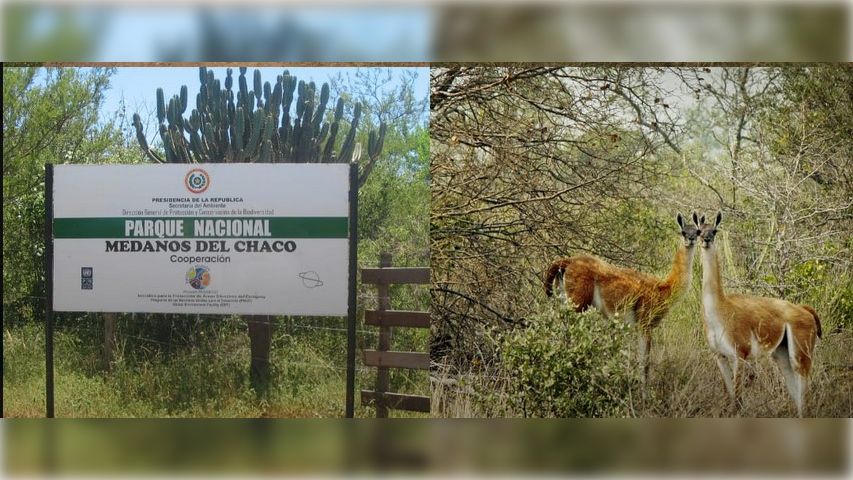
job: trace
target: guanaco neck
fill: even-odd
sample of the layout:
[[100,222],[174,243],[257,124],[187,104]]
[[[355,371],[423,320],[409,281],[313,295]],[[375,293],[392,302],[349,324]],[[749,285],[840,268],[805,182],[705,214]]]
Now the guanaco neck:
[[669,294],[674,301],[679,299],[686,291],[692,280],[692,265],[695,252],[695,245],[687,248],[682,242],[676,252],[671,271],[665,279],[659,284],[659,288],[664,292],[668,290]]
[[725,299],[722,283],[720,269],[715,246],[712,242],[709,248],[702,248],[703,264],[703,276],[702,297],[706,307],[710,304],[719,304]]

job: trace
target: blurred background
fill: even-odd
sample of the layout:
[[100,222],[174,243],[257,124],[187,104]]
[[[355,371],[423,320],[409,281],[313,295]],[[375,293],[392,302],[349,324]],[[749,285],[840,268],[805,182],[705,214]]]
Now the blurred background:
[[441,419],[409,422],[292,420],[204,422],[188,420],[131,422],[6,420],[3,425],[5,459],[2,475],[13,478],[39,476],[109,477],[158,478],[180,476],[226,477],[347,476],[374,473],[401,475],[419,474],[480,476],[497,474],[518,476],[591,475],[619,476],[678,475],[742,476],[781,475],[791,478],[843,478],[849,473],[847,422],[835,420],[639,420],[628,422],[623,420],[467,421]]
[[845,1],[660,1],[474,2],[345,2],[322,0],[316,2],[256,3],[217,2],[212,6],[159,1],[123,3],[7,0],[2,3],[2,56],[4,61],[357,61],[361,62],[524,61],[839,61],[850,60],[851,5]]
[[160,2],[116,6],[100,3],[48,3],[9,1],[2,6],[3,44],[3,59],[13,61],[270,61],[357,61],[426,61],[429,57],[429,40],[431,36],[428,10],[423,7],[398,7],[307,4],[286,7],[268,4],[251,6],[217,3],[213,6],[177,5]]
[[432,11],[432,59],[442,61],[603,61],[614,62],[757,61],[824,61],[849,59],[850,5],[838,2],[781,2],[737,1],[715,2],[693,1],[571,1],[573,2],[505,3],[498,7],[477,2],[449,5]]

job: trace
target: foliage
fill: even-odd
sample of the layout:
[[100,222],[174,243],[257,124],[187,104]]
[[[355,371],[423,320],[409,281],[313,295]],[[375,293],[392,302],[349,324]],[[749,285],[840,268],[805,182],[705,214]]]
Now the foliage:
[[359,240],[361,245],[360,256],[366,261],[365,266],[377,264],[379,253],[391,253],[398,265],[424,266],[428,261],[429,235],[427,219],[429,215],[429,194],[428,167],[429,131],[424,128],[417,128],[407,139],[390,138],[386,144],[389,148],[387,158],[374,169],[370,181],[359,191]]
[[700,100],[694,111],[697,115],[694,129],[713,132],[699,144],[706,153],[687,167],[706,192],[703,210],[724,209],[736,220],[725,227],[732,232],[734,256],[740,263],[738,284],[763,295],[774,295],[796,300],[808,296],[807,285],[795,277],[818,272],[808,266],[816,262],[825,263],[829,271],[849,269],[851,257],[842,244],[849,220],[853,217],[853,196],[847,172],[851,171],[849,153],[853,146],[845,132],[851,129],[851,117],[843,112],[851,110],[849,68],[830,66],[801,67],[790,66],[774,68],[737,67],[717,69],[679,69],[678,73]]
[[[805,140],[822,144],[821,154],[804,158],[800,168],[809,174],[817,183],[832,188],[843,188],[847,192],[853,191],[853,99],[853,69],[848,65],[838,64],[778,68],[782,92],[785,102],[774,120],[779,120],[787,131],[785,135],[779,137],[781,148],[794,149]],[[802,138],[808,134],[812,138]]]
[[633,355],[628,346],[636,333],[634,327],[617,318],[605,320],[595,310],[579,314],[569,309],[546,308],[542,313],[529,319],[529,327],[512,329],[497,336],[497,342],[503,359],[501,367],[506,381],[500,392],[509,410],[507,414],[528,417],[604,417],[629,415],[631,402],[628,392],[637,391],[637,371]]
[[791,285],[791,289],[799,293],[797,301],[821,307],[818,314],[821,319],[825,331],[837,331],[853,328],[853,276],[850,271],[832,267],[830,263],[824,260],[816,259],[811,259],[791,269],[782,280],[784,284]]
[[[683,201],[667,191],[668,182],[680,174],[672,158],[656,154],[681,135],[656,69],[501,66],[434,68],[431,83],[431,263],[436,281],[432,303],[437,319],[436,345],[452,345],[453,354],[443,360],[464,369],[483,342],[479,332],[491,326],[507,327],[530,314],[531,299],[543,298],[542,275],[555,258],[591,252],[623,266],[650,271],[667,271],[677,230],[673,219]],[[665,208],[657,207],[661,197],[677,198]]]
[[13,3],[4,6],[3,25],[2,31],[4,60],[16,62],[46,61],[55,62],[73,62],[96,57],[99,46],[103,40],[106,26],[103,15],[92,15],[81,9],[59,8],[48,11],[42,6],[33,4]]
[[372,68],[358,68],[345,74],[341,72],[330,80],[331,91],[349,104],[355,102],[362,106],[365,129],[376,128],[377,122],[388,126],[384,141],[382,162],[377,162],[370,172],[370,178],[359,191],[359,219],[360,265],[367,267],[377,266],[380,253],[392,253],[396,266],[424,266],[429,261],[428,250],[429,181],[428,172],[430,132],[427,122],[427,98],[415,98],[414,87],[418,72],[411,70]]
[[80,69],[24,67],[3,67],[3,76],[3,297],[4,311],[9,312],[8,320],[20,321],[40,316],[44,295],[43,267],[44,243],[44,165],[48,163],[101,163],[106,161],[120,143],[120,134],[111,120],[101,117],[100,109],[113,69]]

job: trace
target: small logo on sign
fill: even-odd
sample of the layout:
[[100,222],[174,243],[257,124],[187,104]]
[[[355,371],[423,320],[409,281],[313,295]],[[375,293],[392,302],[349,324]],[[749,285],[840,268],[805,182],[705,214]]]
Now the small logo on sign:
[[185,177],[185,186],[191,193],[200,194],[207,190],[210,185],[210,176],[204,169],[196,168],[188,172]]
[[323,286],[324,284],[316,271],[307,271],[305,272],[299,272],[298,275],[301,280],[306,288],[314,288]]
[[93,267],[81,267],[81,289],[86,290],[93,290]]
[[189,269],[186,274],[186,283],[189,283],[191,287],[197,290],[204,290],[210,285],[211,279],[210,271],[208,267],[202,265],[198,265]]

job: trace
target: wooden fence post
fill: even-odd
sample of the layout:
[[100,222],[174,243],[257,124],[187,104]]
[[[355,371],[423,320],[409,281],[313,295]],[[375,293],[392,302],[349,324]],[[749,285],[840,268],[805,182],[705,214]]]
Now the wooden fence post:
[[[378,286],[378,310],[383,312],[391,309],[390,298],[390,284],[381,282]],[[377,368],[377,377],[375,391],[384,393],[389,390],[390,373],[388,367],[381,366]],[[390,326],[380,324],[379,331],[378,351],[387,351],[391,349],[392,332]],[[392,266],[392,255],[388,253],[382,253],[380,256],[380,268],[388,268]],[[377,418],[387,418],[388,414],[388,407],[381,402],[376,403],[376,414]]]
[[377,367],[377,377],[375,391],[361,390],[362,403],[371,403],[375,405],[377,418],[387,418],[389,408],[430,413],[430,397],[389,392],[389,368],[429,369],[429,353],[392,351],[392,327],[429,328],[429,312],[396,311],[391,309],[390,284],[429,284],[429,268],[393,268],[391,254],[380,254],[380,269],[362,269],[362,283],[367,284],[376,284],[378,289],[378,309],[365,311],[365,324],[379,326],[379,338],[377,350],[364,350],[364,365]]

